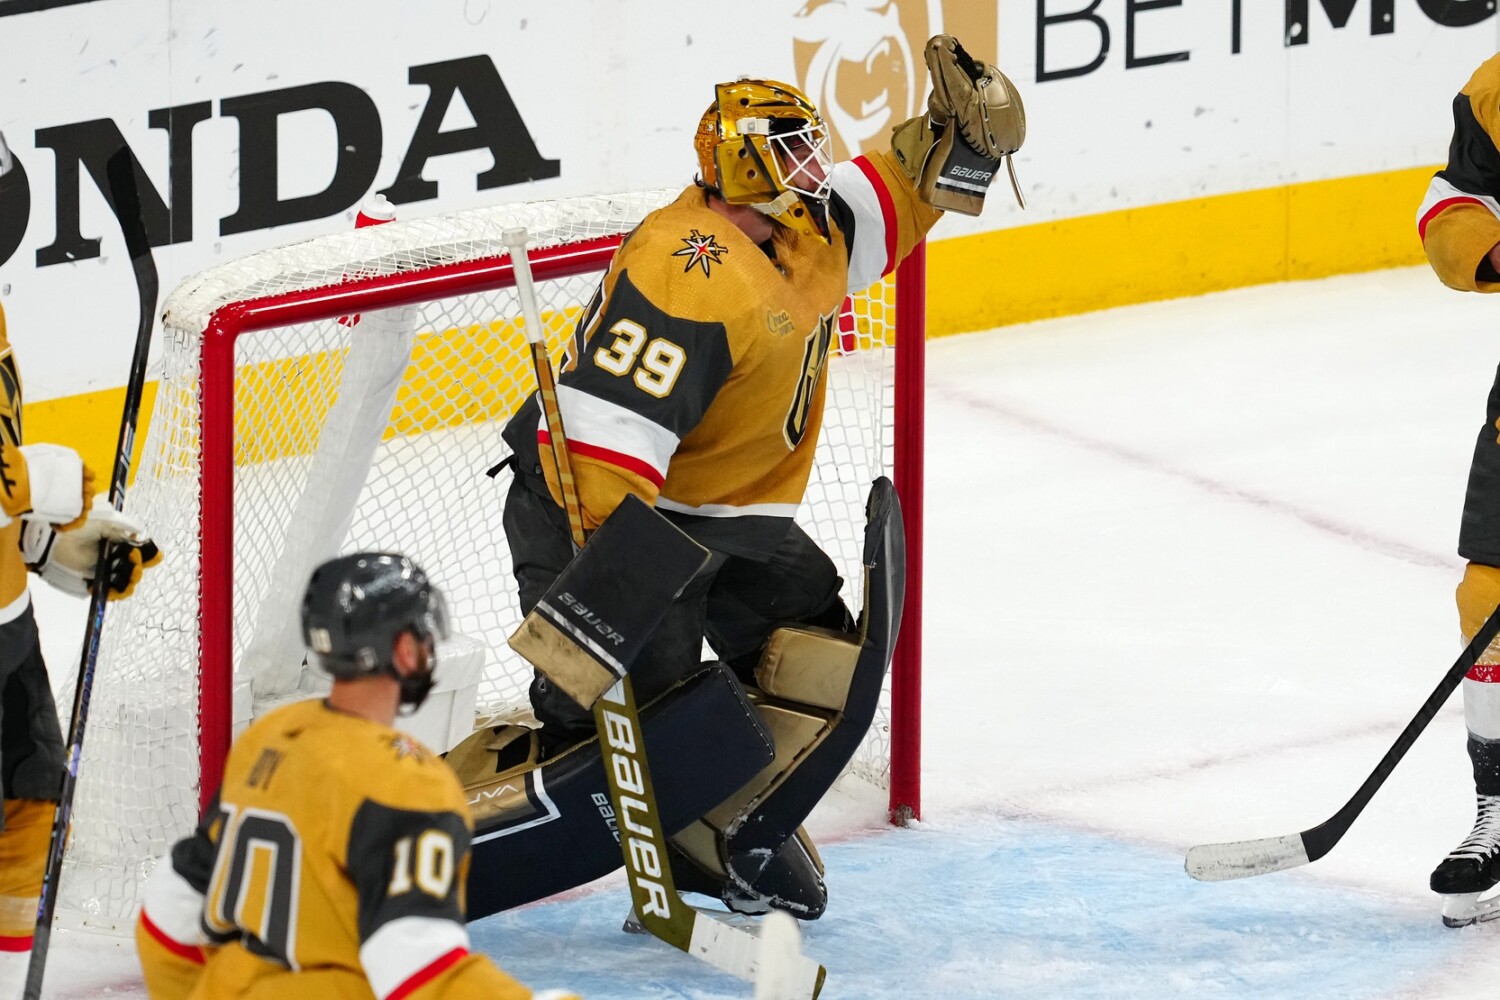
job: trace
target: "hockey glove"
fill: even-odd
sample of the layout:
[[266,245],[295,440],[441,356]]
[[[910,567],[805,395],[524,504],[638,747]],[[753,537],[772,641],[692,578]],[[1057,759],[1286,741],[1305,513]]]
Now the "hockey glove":
[[82,525],[93,496],[93,473],[73,449],[51,444],[15,446],[0,439],[0,527],[17,518],[70,528]]
[[157,546],[134,519],[116,510],[101,496],[81,525],[70,530],[56,529],[42,522],[27,522],[23,529],[21,543],[22,556],[30,569],[59,590],[79,596],[87,595],[93,582],[101,543],[108,543],[106,574],[109,600],[129,597],[146,569],[161,562],[161,554]]
[[1014,84],[995,67],[973,59],[952,36],[938,35],[929,40],[924,53],[934,88],[928,100],[928,115],[916,117],[896,127],[892,139],[893,153],[917,186],[920,198],[937,208],[975,216],[981,212],[987,190],[1001,161],[1005,161],[1018,202],[1025,207],[1010,157],[1024,142],[1026,127],[1024,106]]

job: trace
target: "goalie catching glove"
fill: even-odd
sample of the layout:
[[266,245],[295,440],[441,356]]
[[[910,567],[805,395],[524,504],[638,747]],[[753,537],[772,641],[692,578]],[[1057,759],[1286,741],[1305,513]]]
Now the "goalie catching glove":
[[892,151],[917,187],[920,197],[934,207],[970,215],[980,215],[988,187],[1002,159],[1006,163],[1012,187],[1021,206],[1025,206],[1011,159],[1024,142],[1026,129],[1024,105],[1013,83],[995,67],[973,59],[951,35],[937,35],[928,41],[924,52],[934,88],[928,99],[928,112],[899,125],[893,130]]
[[30,569],[59,590],[79,596],[87,595],[92,585],[102,543],[108,543],[106,567],[108,598],[114,600],[129,596],[146,569],[161,562],[161,553],[154,542],[134,519],[112,507],[105,496],[101,495],[78,526],[64,530],[43,522],[27,522],[23,529],[21,543],[22,556]]

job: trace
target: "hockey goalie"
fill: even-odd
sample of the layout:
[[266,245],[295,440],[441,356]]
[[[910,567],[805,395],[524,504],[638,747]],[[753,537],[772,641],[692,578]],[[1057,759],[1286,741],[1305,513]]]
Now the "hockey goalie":
[[[699,178],[672,203],[647,217],[620,248],[577,326],[557,392],[572,477],[565,483],[535,395],[505,428],[514,474],[503,516],[532,642],[512,640],[539,669],[529,692],[539,727],[499,726],[475,734],[448,755],[468,791],[477,822],[468,900],[471,919],[579,885],[620,866],[621,856],[591,708],[601,689],[568,684],[567,643],[544,641],[553,632],[570,633],[588,657],[618,658],[637,694],[676,886],[748,914],[777,909],[808,921],[828,905],[822,862],[801,824],[852,756],[871,724],[899,626],[904,574],[900,507],[889,481],[874,484],[867,510],[865,600],[858,620],[843,603],[834,563],[793,520],[807,485],[823,417],[826,363],[842,301],[891,272],[947,210],[977,215],[996,171],[1022,143],[1026,125],[1020,98],[1004,73],[973,58],[950,36],[936,36],[925,49],[933,86],[927,112],[894,128],[890,148],[834,165],[820,113],[796,87],[747,78],[719,85],[694,134]],[[680,584],[659,595],[648,635],[623,611],[662,584],[672,535],[684,535],[701,553]],[[591,540],[576,555],[565,505],[572,490]],[[705,640],[716,659],[700,663]]]

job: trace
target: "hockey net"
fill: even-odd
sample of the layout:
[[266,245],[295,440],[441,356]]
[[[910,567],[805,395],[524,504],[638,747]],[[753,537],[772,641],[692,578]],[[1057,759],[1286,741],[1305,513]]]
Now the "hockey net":
[[[123,927],[151,869],[195,823],[205,794],[217,785],[233,729],[273,705],[316,691],[319,680],[303,668],[297,604],[311,568],[326,557],[362,549],[398,550],[413,557],[445,591],[454,630],[484,659],[476,696],[476,723],[525,706],[531,670],[505,643],[520,618],[500,515],[510,474],[485,475],[508,451],[499,436],[506,420],[534,388],[503,230],[523,225],[531,232],[533,269],[548,339],[556,355],[623,235],[676,190],[511,205],[359,230],[260,253],[198,275],[176,289],[166,302],[160,374],[138,474],[126,507],[144,521],[166,555],[130,600],[111,607],[103,634],[60,900],[61,908],[90,925]],[[896,280],[888,279],[846,303],[838,351],[829,361],[826,414],[815,467],[798,520],[837,562],[850,608],[860,607],[863,502],[871,480],[894,470],[898,395],[917,393],[896,366]],[[865,781],[888,787],[892,767],[890,682],[880,712],[849,771]],[[902,640],[919,637],[910,602]],[[911,519],[913,487],[896,476]],[[915,727],[914,704],[896,712]]]

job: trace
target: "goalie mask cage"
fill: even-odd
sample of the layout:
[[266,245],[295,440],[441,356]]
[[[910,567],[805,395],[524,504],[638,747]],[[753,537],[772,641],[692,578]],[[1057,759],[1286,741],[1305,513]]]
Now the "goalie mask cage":
[[[514,204],[352,231],[264,252],[207,271],[183,283],[166,302],[159,377],[140,468],[126,502],[161,544],[165,561],[145,576],[132,599],[110,606],[102,637],[91,722],[84,748],[59,904],[74,923],[120,927],[130,919],[146,875],[197,820],[203,801],[218,785],[234,728],[270,706],[316,691],[318,683],[302,665],[299,600],[312,566],[341,552],[380,548],[409,554],[445,592],[457,641],[483,657],[476,722],[525,706],[531,669],[505,643],[520,618],[501,514],[510,476],[484,474],[509,452],[499,437],[505,421],[535,387],[503,230],[526,226],[548,344],[556,357],[623,236],[649,211],[675,198],[673,190]],[[797,519],[836,561],[850,608],[861,607],[863,502],[874,477],[892,474],[905,507],[910,567],[901,641],[878,715],[849,770],[889,789],[893,820],[918,814],[923,309],[922,246],[894,275],[846,302],[836,348],[825,370],[826,410],[814,471]]]

